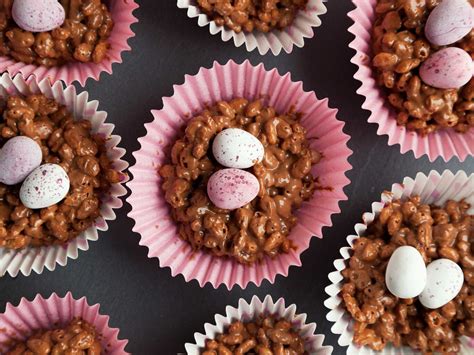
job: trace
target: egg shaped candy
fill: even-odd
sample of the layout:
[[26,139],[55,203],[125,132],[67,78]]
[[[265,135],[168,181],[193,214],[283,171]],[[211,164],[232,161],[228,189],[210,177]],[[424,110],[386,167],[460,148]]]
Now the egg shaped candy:
[[426,287],[420,295],[419,300],[424,307],[431,309],[435,309],[443,306],[456,297],[459,293],[464,282],[464,275],[460,266],[451,260],[447,259],[438,259],[427,265],[427,280]]
[[469,82],[472,77],[473,67],[471,56],[467,52],[460,48],[454,47],[448,47],[434,53],[420,66],[420,77],[425,83],[436,88],[445,89],[455,89],[460,88]]
[[464,37],[471,31],[474,24],[473,8],[472,7],[468,0],[444,0],[430,13],[425,26],[425,37],[433,44],[439,46],[443,46],[452,44],[460,40]]
[[54,164],[44,164],[35,169],[25,180],[22,185],[20,191],[20,199],[24,206],[31,209],[38,209],[50,207],[64,199],[68,192],[70,187],[70,180],[65,170],[60,165]]
[[59,27],[65,22],[65,11],[62,5],[56,0],[14,0],[12,8],[12,16],[16,24],[24,30],[32,32],[47,32]]
[[228,168],[230,169],[223,169],[216,172],[209,178],[207,186],[207,191],[209,198],[216,207],[223,209],[232,210],[237,209],[249,203],[257,196],[260,187],[258,179],[252,174],[240,169]]
[[262,161],[264,154],[264,148],[261,142],[255,136],[244,130],[236,128],[229,128],[222,131],[215,137],[212,148],[213,154],[216,160],[222,165],[226,167],[233,168],[244,169],[252,167],[256,163]]
[[421,254],[414,247],[408,246],[401,246],[394,251],[388,263],[385,277],[386,285],[389,291],[394,295],[403,299],[415,297],[422,293],[425,287],[427,279],[427,273],[425,264]]
[[35,169],[41,164],[42,158],[42,152],[40,146],[31,138],[24,136],[17,136],[8,140],[4,145],[0,151],[0,182],[1,182],[7,185],[14,185],[21,182]]

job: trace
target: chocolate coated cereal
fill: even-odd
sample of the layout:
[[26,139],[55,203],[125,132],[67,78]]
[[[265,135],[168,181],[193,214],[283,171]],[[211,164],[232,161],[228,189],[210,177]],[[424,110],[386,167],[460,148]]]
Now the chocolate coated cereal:
[[[278,114],[273,107],[265,107],[262,100],[250,102],[243,98],[237,98],[229,102],[222,101],[200,113],[190,120],[183,136],[177,139],[171,150],[171,162],[161,167],[158,171],[163,179],[163,187],[166,201],[171,205],[172,217],[177,222],[180,236],[191,244],[193,248],[206,250],[217,256],[229,256],[241,263],[251,264],[267,256],[274,257],[282,253],[287,253],[293,247],[288,235],[297,222],[294,211],[300,207],[303,201],[309,200],[315,190],[315,182],[311,172],[312,166],[320,160],[320,154],[310,149],[306,134],[306,130],[299,122],[302,115],[293,111],[283,114]],[[211,203],[207,195],[207,181],[214,172],[223,168],[212,157],[212,140],[220,131],[231,127],[244,129],[255,136],[261,141],[265,149],[264,160],[247,170],[256,176],[260,184],[259,194],[253,201],[241,208],[232,211],[219,209]]]
[[106,56],[110,46],[108,40],[114,25],[110,12],[104,2],[100,0],[63,0],[59,1],[66,11],[66,20],[62,26],[48,32],[34,33],[21,29],[12,18],[11,11],[14,0],[0,0],[0,55],[11,57],[19,62],[40,65],[48,67],[60,66],[72,61],[100,63]]
[[111,184],[120,182],[123,175],[113,169],[107,155],[104,138],[91,133],[91,122],[87,120],[75,120],[65,107],[43,95],[30,95],[25,97],[12,95],[5,100],[0,100],[0,113],[3,117],[3,121],[0,125],[0,146],[10,138],[20,135],[32,138],[41,147],[44,163],[58,164],[67,172],[71,185],[69,192],[64,200],[50,207],[37,210],[26,208],[19,199],[19,191],[21,184],[9,186],[0,183],[0,248],[19,249],[29,246],[35,247],[66,243],[90,227],[100,215],[100,196],[109,190]]
[[282,30],[292,24],[298,12],[306,7],[308,0],[197,0],[197,3],[201,10],[214,20],[218,26],[224,25],[230,29],[238,33],[243,31],[250,32],[257,30],[263,32],[269,32],[274,29]]
[[[467,213],[470,206],[465,202],[448,201],[444,206],[422,204],[418,195],[404,201],[396,200],[386,205],[375,220],[369,224],[365,235],[354,241],[353,254],[343,272],[344,282],[341,294],[345,307],[355,321],[353,342],[359,346],[367,346],[378,352],[390,344],[396,347],[407,346],[426,354],[435,352],[444,353],[456,353],[460,350],[459,336],[474,336],[474,216]],[[385,284],[385,271],[390,258],[395,249],[404,245],[415,247],[423,257],[426,264],[436,259],[447,258],[458,264],[464,272],[464,284],[457,297],[438,309],[428,309],[421,305],[417,298],[399,299],[390,293]]]
[[[438,89],[423,83],[419,75],[419,69],[421,65],[429,56],[440,48],[431,44],[424,36],[424,27],[427,19],[432,10],[439,4],[441,0],[378,0],[375,10],[376,17],[373,29],[373,57],[372,62],[378,84],[386,90],[389,104],[397,111],[397,121],[398,125],[406,126],[408,130],[416,131],[423,136],[443,128],[451,128],[462,133],[474,127],[474,79],[460,89]],[[474,52],[474,30],[463,39],[454,45],[463,49],[473,56]],[[469,0],[473,6],[474,0]]]
[[13,348],[6,353],[6,355],[58,355],[62,354],[79,355],[99,355],[103,354],[102,347],[94,326],[79,318],[75,318],[64,328],[58,328],[51,330],[40,330],[36,332],[24,342],[16,344]]
[[304,341],[298,333],[292,328],[292,324],[288,321],[284,319],[280,319],[270,316],[260,316],[254,321],[248,322],[234,321],[223,334],[218,334],[215,339],[206,341],[205,349],[200,353],[203,355],[241,355],[245,354],[280,355],[304,355],[308,354],[305,350]]

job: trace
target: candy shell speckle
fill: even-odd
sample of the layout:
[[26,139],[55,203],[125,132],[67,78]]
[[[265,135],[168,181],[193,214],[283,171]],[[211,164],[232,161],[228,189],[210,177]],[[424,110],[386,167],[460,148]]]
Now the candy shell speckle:
[[418,298],[425,308],[435,309],[443,306],[456,297],[459,293],[464,282],[464,275],[462,270],[458,264],[448,259],[437,259],[428,265],[427,270],[427,283],[425,288]]
[[226,167],[243,169],[252,167],[256,163],[262,161],[264,154],[264,148],[260,140],[248,132],[244,130],[236,128],[229,128],[222,131],[215,137],[212,148],[213,150],[213,155],[220,164]]
[[31,138],[24,136],[17,136],[10,139],[5,143],[0,152],[0,182],[1,182],[7,185],[14,185],[21,182],[35,169],[41,164],[42,158],[42,152],[40,146]]
[[65,11],[62,5],[56,0],[15,0],[12,7],[12,16],[17,25],[26,31],[35,32],[47,32],[59,27],[65,22]]
[[420,77],[425,83],[436,88],[445,89],[455,89],[460,88],[469,82],[472,77],[473,69],[471,56],[467,52],[460,48],[454,47],[448,47],[434,53],[423,63],[420,69]]
[[70,180],[65,170],[60,165],[54,164],[44,164],[35,169],[25,180],[22,185],[20,191],[20,199],[24,206],[28,208],[35,209],[47,208],[59,202],[64,199],[68,192],[70,187]]
[[474,24],[474,12],[472,7],[468,0],[444,0],[430,13],[425,26],[425,37],[433,44],[439,46],[443,46],[452,44],[460,40],[464,37],[471,31]]
[[230,210],[237,209],[251,202],[257,195],[259,191],[259,183],[257,178],[252,174],[243,170],[231,168],[220,170],[213,174],[209,179],[207,186],[207,191],[209,198],[216,207],[223,209]]

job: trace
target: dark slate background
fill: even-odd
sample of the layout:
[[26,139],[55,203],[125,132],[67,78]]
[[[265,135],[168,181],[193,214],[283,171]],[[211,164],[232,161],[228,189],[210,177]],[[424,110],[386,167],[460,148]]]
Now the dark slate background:
[[45,271],[42,275],[20,276],[14,279],[8,276],[0,279],[0,311],[8,301],[17,304],[23,296],[32,299],[38,292],[46,297],[54,291],[62,295],[71,290],[76,298],[86,296],[91,303],[101,303],[101,312],[111,316],[111,325],[121,329],[120,336],[130,340],[127,350],[135,354],[174,354],[184,351],[184,344],[193,340],[194,331],[203,331],[204,322],[212,322],[215,313],[224,313],[226,305],[236,305],[240,297],[250,300],[253,295],[263,296],[270,294],[275,298],[284,297],[288,304],[296,302],[299,312],[308,314],[308,320],[318,324],[317,332],[326,334],[325,343],[335,346],[335,354],[343,354],[343,349],[337,346],[337,339],[330,331],[331,324],[325,320],[326,312],[323,302],[327,297],[323,289],[329,282],[327,276],[333,269],[332,261],[339,257],[339,248],[346,245],[345,237],[353,232],[353,227],[361,218],[362,213],[370,209],[371,202],[378,200],[382,191],[407,176],[415,176],[417,172],[428,173],[431,169],[474,172],[474,159],[470,158],[462,164],[455,160],[447,164],[440,159],[431,164],[427,158],[415,159],[411,152],[401,156],[398,146],[388,147],[386,136],[376,136],[376,125],[367,123],[368,112],[361,109],[363,98],[356,94],[358,84],[352,77],[356,69],[350,62],[354,52],[347,47],[353,36],[346,31],[351,24],[346,14],[354,7],[349,0],[332,0],[327,3],[328,13],[322,17],[323,25],[317,29],[314,39],[307,40],[304,49],[296,49],[290,54],[260,56],[257,52],[248,53],[244,48],[235,48],[231,42],[223,43],[220,38],[209,34],[208,28],[198,28],[196,19],[188,19],[186,11],[176,8],[176,0],[139,0],[141,7],[134,13],[140,20],[133,28],[137,36],[130,41],[134,51],[124,54],[124,64],[114,66],[113,76],[103,75],[100,82],[88,81],[87,88],[91,99],[100,100],[100,109],[108,111],[108,121],[116,124],[115,133],[123,137],[122,144],[127,150],[126,159],[133,165],[132,152],[139,148],[137,138],[145,134],[144,123],[153,120],[149,110],[162,108],[161,97],[172,95],[172,85],[182,83],[186,74],[195,74],[201,66],[210,67],[215,60],[224,63],[231,59],[241,62],[248,58],[253,64],[264,63],[267,69],[277,67],[281,73],[291,72],[294,80],[303,80],[305,90],[314,90],[319,98],[329,97],[331,107],[339,108],[338,117],[346,122],[345,130],[352,138],[349,145],[355,154],[349,159],[354,168],[348,175],[352,182],[346,189],[349,200],[341,204],[342,213],[333,217],[334,227],[323,229],[324,239],[313,239],[309,250],[302,255],[303,268],[290,268],[289,278],[278,277],[273,285],[265,281],[261,287],[250,286],[244,291],[236,287],[231,293],[223,287],[215,291],[210,285],[200,288],[196,281],[187,284],[181,276],[172,278],[169,269],[160,269],[157,259],[147,259],[147,249],[138,245],[139,236],[131,231],[133,223],[127,216],[130,208],[127,204],[119,211],[117,220],[111,223],[109,231],[101,234],[100,241],[91,243],[89,251],[80,253],[78,260],[69,262],[67,267],[59,267],[53,272]]

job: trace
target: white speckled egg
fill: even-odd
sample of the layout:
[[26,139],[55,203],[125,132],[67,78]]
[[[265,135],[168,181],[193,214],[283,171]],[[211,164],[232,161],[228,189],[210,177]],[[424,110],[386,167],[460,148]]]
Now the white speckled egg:
[[424,291],[420,294],[419,299],[423,306],[427,308],[434,309],[444,306],[446,304],[457,296],[461,289],[464,281],[464,275],[460,266],[451,260],[447,259],[438,259],[427,265],[427,283]]
[[208,196],[214,205],[222,209],[232,210],[237,209],[249,203],[257,196],[260,187],[258,179],[252,174],[243,170],[230,168],[220,170],[214,173],[208,180],[207,189]]
[[0,182],[1,182],[7,185],[15,185],[21,182],[35,169],[41,164],[42,158],[42,152],[40,146],[31,138],[24,136],[17,136],[11,138],[5,143],[0,152]]
[[244,130],[236,128],[228,128],[219,133],[214,140],[212,148],[215,159],[222,165],[226,167],[233,168],[244,169],[252,167],[256,163],[262,161],[264,154],[264,148],[261,142],[255,136]]
[[460,88],[469,82],[472,77],[473,67],[471,56],[467,52],[460,48],[454,47],[448,47],[431,54],[429,58],[420,66],[420,77],[425,83],[436,88],[445,89],[455,89]]
[[471,31],[474,24],[473,8],[472,7],[468,0],[444,0],[430,13],[425,26],[425,37],[433,44],[439,46],[450,45],[460,40],[464,37]]
[[70,180],[65,170],[60,165],[54,164],[44,164],[35,169],[25,180],[22,185],[20,191],[20,199],[25,207],[33,209],[39,209],[49,207],[59,202],[64,199],[68,192],[70,187]]
[[415,297],[421,294],[426,285],[427,273],[425,264],[421,254],[414,247],[408,246],[401,246],[395,250],[391,257],[387,266],[385,278],[387,289],[394,295],[403,299]]
[[65,12],[64,7],[60,4],[58,0],[15,0],[12,7],[12,16],[17,25],[26,31],[35,32],[47,32],[59,27],[65,22]]

